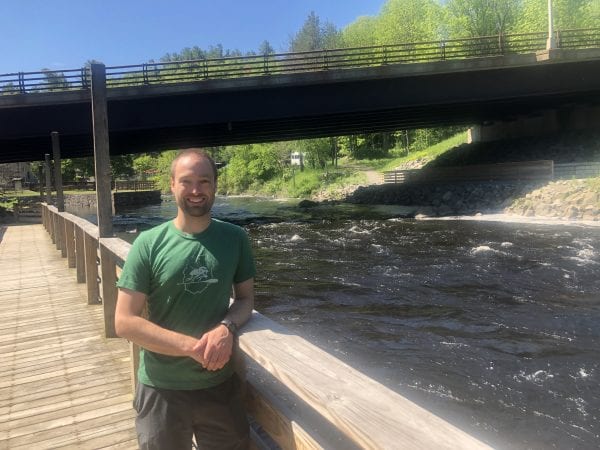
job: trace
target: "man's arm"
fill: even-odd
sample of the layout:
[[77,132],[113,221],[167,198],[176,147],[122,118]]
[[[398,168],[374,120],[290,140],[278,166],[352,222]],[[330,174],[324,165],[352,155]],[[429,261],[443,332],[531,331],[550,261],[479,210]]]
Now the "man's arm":
[[[222,368],[229,360],[231,356],[233,347],[233,336],[225,325],[220,324],[203,335],[194,349],[198,356],[205,361],[204,366],[209,370],[216,370]],[[233,289],[233,300],[227,313],[225,318],[230,320],[239,328],[248,321],[251,316],[254,305],[254,279],[251,278],[243,282],[234,284]]]
[[123,288],[119,288],[115,316],[115,329],[118,336],[125,338],[150,351],[171,356],[188,356],[203,364],[202,356],[194,351],[199,339],[163,328],[142,317],[142,313],[147,300],[146,294]]

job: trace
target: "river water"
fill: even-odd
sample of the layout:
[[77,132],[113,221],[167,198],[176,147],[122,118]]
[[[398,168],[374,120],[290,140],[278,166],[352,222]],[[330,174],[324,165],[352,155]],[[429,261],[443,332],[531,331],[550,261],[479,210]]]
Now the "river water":
[[[373,378],[494,447],[508,449],[592,449],[600,446],[600,227],[558,224],[516,223],[464,220],[416,220],[393,218],[402,212],[399,208],[349,205],[321,206],[303,211],[293,203],[244,198],[218,198],[213,215],[244,225],[253,241],[257,262],[256,309]],[[131,211],[115,220],[122,236],[131,241],[139,230],[176,215],[174,203],[167,201],[162,205]]]

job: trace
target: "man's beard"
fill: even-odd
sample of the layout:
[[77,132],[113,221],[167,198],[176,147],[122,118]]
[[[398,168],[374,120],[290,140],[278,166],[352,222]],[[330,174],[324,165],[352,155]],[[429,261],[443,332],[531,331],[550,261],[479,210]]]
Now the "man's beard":
[[177,203],[181,210],[187,215],[194,217],[202,217],[210,213],[212,206],[214,202],[210,200],[210,198],[206,197],[204,203],[196,206],[187,201],[185,198],[181,197],[182,198],[177,199]]

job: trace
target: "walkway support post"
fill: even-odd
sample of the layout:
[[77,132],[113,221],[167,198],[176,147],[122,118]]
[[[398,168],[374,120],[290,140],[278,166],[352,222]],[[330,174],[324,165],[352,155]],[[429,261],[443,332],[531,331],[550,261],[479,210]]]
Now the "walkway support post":
[[[106,81],[106,67],[102,64],[91,64],[91,88],[93,131],[96,190],[97,202],[97,216],[99,239],[112,237],[112,203],[108,121],[107,112]],[[101,296],[103,305],[105,322],[105,337],[117,337],[114,327],[114,312],[116,305],[116,293],[114,269],[114,263],[107,253],[102,251],[102,246],[100,243],[100,262]]]
[[54,177],[56,194],[57,202],[57,208],[59,212],[64,212],[65,209],[64,204],[64,200],[62,180],[61,164],[60,147],[60,140],[58,132],[54,131],[55,132],[51,132],[51,137],[53,154],[54,164]]

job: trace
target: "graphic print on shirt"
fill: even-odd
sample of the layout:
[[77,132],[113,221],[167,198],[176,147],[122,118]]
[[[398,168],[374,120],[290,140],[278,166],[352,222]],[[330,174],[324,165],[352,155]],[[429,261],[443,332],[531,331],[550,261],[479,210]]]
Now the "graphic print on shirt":
[[195,260],[188,260],[183,271],[183,280],[180,284],[184,285],[185,291],[191,294],[197,295],[202,293],[212,284],[218,283],[218,279],[214,278],[212,271],[212,267],[216,266],[213,256],[200,251]]

